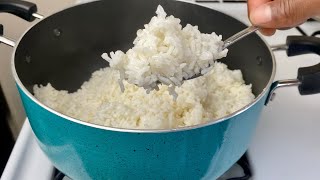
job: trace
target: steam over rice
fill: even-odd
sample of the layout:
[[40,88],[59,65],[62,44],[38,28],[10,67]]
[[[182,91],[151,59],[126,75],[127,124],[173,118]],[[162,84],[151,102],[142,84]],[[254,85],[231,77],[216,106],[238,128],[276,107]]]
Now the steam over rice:
[[122,80],[125,79],[130,83],[145,88],[149,92],[154,89],[158,89],[157,82],[170,86],[170,92],[173,92],[175,86],[181,86],[183,83],[183,79],[188,79],[197,74],[204,74],[209,71],[208,67],[213,64],[215,60],[225,57],[227,53],[227,49],[220,51],[223,44],[222,37],[215,34],[216,33],[206,34],[202,33],[198,30],[198,26],[194,26],[187,24],[183,29],[180,23],[180,19],[167,15],[163,8],[159,5],[156,11],[157,16],[153,17],[149,23],[144,26],[144,29],[137,30],[137,36],[133,43],[135,45],[125,53],[119,50],[112,52],[103,54],[102,57],[109,62],[111,68],[118,70],[121,74],[119,83],[122,84]]
[[254,97],[251,91],[251,85],[245,85],[240,70],[229,71],[224,63],[214,63],[212,71],[202,77],[187,81],[182,86],[175,89],[178,95],[176,102],[168,92],[168,86],[164,85],[160,85],[158,91],[153,91],[148,94],[143,88],[124,82],[125,91],[122,93],[118,84],[118,80],[120,76],[118,72],[110,68],[101,69],[93,73],[92,77],[89,81],[84,83],[79,91],[72,93],[65,91],[58,91],[49,84],[45,86],[34,86],[35,97],[48,106],[63,114],[88,122],[105,126],[117,127],[135,129],[164,129],[195,125],[220,118],[236,111],[253,101]]

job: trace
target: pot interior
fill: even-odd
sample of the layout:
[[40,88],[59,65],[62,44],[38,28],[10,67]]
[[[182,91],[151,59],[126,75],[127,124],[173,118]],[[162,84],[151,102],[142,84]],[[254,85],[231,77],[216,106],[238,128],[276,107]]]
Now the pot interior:
[[[17,74],[24,86],[32,93],[34,84],[41,84],[45,85],[50,82],[56,89],[74,92],[81,86],[84,81],[88,80],[93,72],[101,68],[108,66],[107,62],[101,58],[101,53],[113,51],[120,49],[124,51],[133,46],[132,42],[136,36],[136,31],[141,28],[154,16],[157,5],[161,4],[167,13],[181,19],[182,26],[187,24],[198,25],[201,32],[209,33],[214,32],[222,35],[224,39],[245,28],[244,24],[222,13],[203,7],[193,4],[177,1],[155,0],[120,0],[118,1],[99,1],[81,5],[70,8],[55,14],[43,20],[30,29],[21,40],[15,52],[15,58],[14,63]],[[241,69],[245,80],[247,84],[252,84],[253,92],[257,97],[267,85],[272,75],[273,67],[272,56],[268,48],[258,35],[253,34],[231,46],[227,57],[219,60],[227,65],[231,69]]]

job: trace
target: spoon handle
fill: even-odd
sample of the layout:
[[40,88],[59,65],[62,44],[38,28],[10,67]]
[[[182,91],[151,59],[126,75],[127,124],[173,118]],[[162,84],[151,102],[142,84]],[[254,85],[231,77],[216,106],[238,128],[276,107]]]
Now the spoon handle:
[[224,41],[224,45],[223,45],[222,49],[224,49],[241,39],[251,34],[251,33],[256,32],[259,28],[260,27],[253,26],[249,26],[249,27],[235,34]]

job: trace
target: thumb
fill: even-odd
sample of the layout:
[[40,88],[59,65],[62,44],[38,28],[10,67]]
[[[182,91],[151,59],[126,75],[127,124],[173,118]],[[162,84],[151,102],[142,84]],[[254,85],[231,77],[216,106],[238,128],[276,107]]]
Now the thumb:
[[268,28],[286,28],[295,26],[305,21],[309,18],[315,15],[320,12],[320,0],[274,0],[261,5],[251,11],[250,15],[250,19],[253,24],[261,27]]

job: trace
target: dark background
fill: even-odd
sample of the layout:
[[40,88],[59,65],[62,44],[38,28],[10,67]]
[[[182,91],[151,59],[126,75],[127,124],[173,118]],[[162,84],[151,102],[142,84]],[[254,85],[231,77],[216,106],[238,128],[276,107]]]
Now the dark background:
[[8,107],[6,102],[4,96],[1,86],[0,87],[0,176],[1,176],[11,152],[14,144],[14,140],[10,131],[9,128],[7,121],[7,118],[9,115]]

